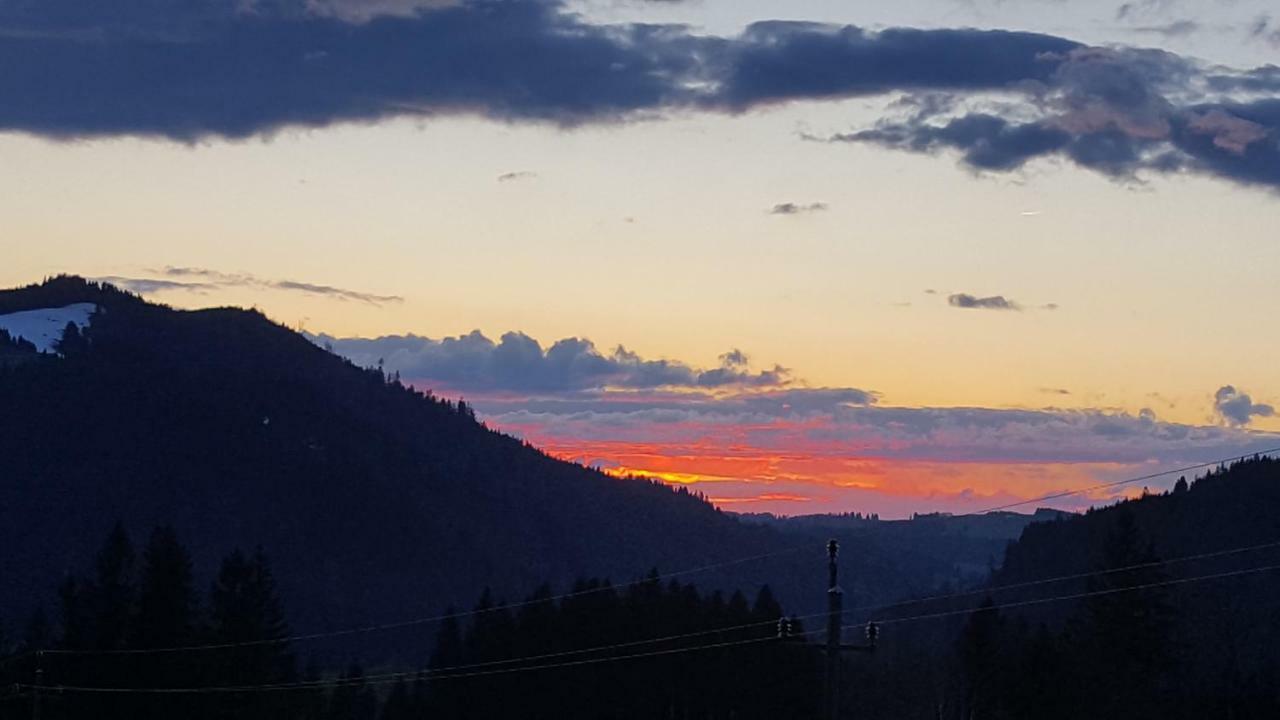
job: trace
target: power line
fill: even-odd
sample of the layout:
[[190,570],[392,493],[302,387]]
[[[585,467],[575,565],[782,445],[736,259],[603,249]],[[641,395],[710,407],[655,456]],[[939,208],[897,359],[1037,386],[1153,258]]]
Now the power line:
[[[226,694],[258,692],[278,692],[362,685],[380,685],[411,679],[447,680],[540,671],[618,662],[626,660],[675,655],[717,649],[737,647],[779,641],[774,636],[714,643],[682,648],[659,650],[602,658],[590,658],[524,667],[502,668],[462,672],[453,671],[466,667],[429,669],[326,681],[310,681],[256,685],[170,688],[135,688],[68,686],[18,685],[18,689],[36,692],[69,692],[111,694]],[[1142,584],[1129,587],[1086,592],[1000,604],[984,608],[949,611],[878,621],[879,626],[970,614],[981,611],[1014,608],[1229,578],[1280,570],[1280,564]],[[815,630],[797,634],[791,637],[806,637],[823,631]],[[841,629],[857,628],[862,625],[848,625]],[[510,663],[529,659],[513,659],[502,663]]]
[[394,622],[333,631],[294,635],[278,638],[225,643],[200,644],[157,648],[86,650],[57,649],[42,651],[47,654],[64,656],[143,655],[222,650],[248,647],[274,645],[339,637],[405,628],[473,616],[560,601],[668,580],[689,575],[790,554],[811,549],[808,545],[745,557],[664,574],[655,575],[619,585],[607,585],[556,595],[494,606]]
[[[230,650],[234,648],[265,646],[330,638],[347,637],[351,635],[380,632],[434,623],[441,621],[515,609],[550,602],[555,602],[640,585],[733,566],[807,550],[807,547],[792,547],[785,550],[760,554],[698,567],[650,577],[619,585],[608,585],[550,596],[478,609],[413,619],[326,632],[291,635],[284,637],[229,643],[190,644],[186,646],[151,648],[125,648],[121,650],[56,650],[44,651],[50,655],[71,656],[100,656],[155,655],[166,653]],[[1134,477],[1034,498],[953,516],[952,518],[981,515],[1039,502],[1077,495],[1102,489],[1116,487],[1200,469],[1265,455],[1273,455],[1280,451],[1280,446],[1270,449],[1206,462]],[[885,606],[871,606],[853,610],[885,609],[920,602],[942,600],[947,598],[964,597],[1016,587],[1026,587],[1069,579],[1079,579],[1097,573],[1086,573],[1067,577],[1044,579],[1003,588],[986,589],[965,593],[957,593],[950,596],[935,596],[913,601],[904,601]],[[1202,556],[1193,556],[1186,559],[1163,561],[1161,563],[1195,560]],[[1259,546],[1224,552],[1243,552],[1268,546]],[[812,618],[823,614],[814,614],[798,618]],[[1216,553],[1206,553],[1207,557]]]
[[[271,692],[393,683],[408,679],[444,680],[507,674],[617,662],[625,660],[673,655],[714,649],[735,647],[779,641],[774,636],[713,643],[682,648],[649,651],[603,658],[591,658],[521,667],[496,668],[492,667],[549,658],[552,654],[431,669],[382,674],[356,678],[342,678],[332,681],[309,681],[255,685],[172,688],[107,688],[99,687],[18,685],[32,691],[133,694],[193,694]],[[885,625],[971,614],[979,611],[1015,608],[1243,576],[1280,570],[1280,564],[1142,584],[1128,587],[1085,592],[1000,604],[983,608],[947,611],[876,621],[880,625]],[[758,626],[764,623],[752,623],[746,625],[667,637],[673,639]],[[570,652],[577,654],[619,648],[638,644],[634,642]],[[790,637],[806,637],[823,631],[815,630],[796,634]],[[1229,551],[1207,553],[1202,556],[1221,555]],[[863,625],[846,625],[842,629],[859,628]]]
[[[593,647],[499,660],[474,663],[431,669],[431,672],[438,672],[466,670],[580,655],[594,654],[611,650],[652,645],[680,640],[777,625],[779,619],[769,620],[678,634]],[[791,619],[804,619],[815,615],[790,618]]]
[[1257,545],[1234,548],[1163,560],[1150,561],[1121,567],[1059,576],[984,588],[949,594],[929,596],[905,600],[883,605],[868,605],[849,609],[850,611],[885,610],[922,603],[986,595],[1016,589],[1021,589],[1071,580],[1086,579],[1092,577],[1208,559],[1224,557],[1273,548],[1280,548],[1280,540]]
[[963,517],[986,514],[1003,510],[1099,490],[1112,488],[1180,473],[1184,473],[1233,462],[1280,453],[1280,447],[1273,448],[1231,457],[1158,472],[1122,480],[1109,482],[1074,490],[1059,492],[1021,501],[1009,503],[977,511],[957,515],[952,517]]
[[[528,667],[507,668],[460,673],[448,672],[448,668],[404,672],[328,681],[313,681],[260,685],[174,688],[139,688],[19,685],[24,689],[52,692],[64,691],[69,692],[122,694],[217,694],[303,690],[365,684],[376,685],[398,682],[407,679],[425,678],[445,680],[538,671],[617,662],[634,659],[665,656],[780,641],[776,637],[766,637],[723,642],[680,648],[652,651],[602,658],[596,658],[545,664]],[[800,638],[820,631],[809,631],[791,636]]]
[[[872,620],[879,625],[885,625],[971,614],[984,611],[1015,608],[1129,592],[1221,579],[1280,570],[1280,563],[1261,567],[1142,584],[1127,587],[1085,592],[1059,596],[998,604],[977,608],[948,611],[882,620]],[[862,625],[847,625],[844,629],[860,627]]]
[[[631,647],[756,627],[777,622],[772,620],[696,632],[584,649],[439,668],[392,673],[327,681],[309,681],[256,685],[175,688],[109,688],[74,686],[18,685],[20,689],[36,691],[94,693],[177,694],[271,692],[392,683],[407,679],[457,679],[572,667],[749,645],[778,641],[773,637],[755,638],[628,654],[604,658],[590,658],[522,667],[497,667],[504,665]],[[970,608],[875,621],[879,626],[971,614],[978,611],[1015,608],[1242,576],[1280,570],[1280,564],[1142,584],[1129,587],[1085,592],[999,604],[977,609]],[[1218,557],[1277,546],[1280,542],[1189,556],[1172,560],[1140,564],[1105,572],[1064,576],[1035,582],[1041,583],[1206,558]],[[806,637],[823,631],[816,630],[794,634],[790,638]],[[841,629],[858,628],[862,625],[848,625]]]
[[[656,582],[808,550],[806,545],[702,566],[642,579],[616,586],[610,585],[497,606],[340,630],[288,636],[280,638],[226,643],[218,643],[143,649],[89,650],[49,650],[44,652],[53,655],[91,656],[96,655],[141,655],[222,650],[246,647],[274,645],[348,636],[404,628],[558,601]],[[1280,453],[1280,447],[1225,458],[1073,490],[1061,492],[954,516],[959,517],[976,516],[1025,505],[1187,472],[1259,456]],[[866,607],[854,609],[874,609],[944,598],[944,595],[885,606]],[[1040,584],[1065,578],[1034,581]]]
[[[611,650],[623,649],[738,631],[776,625],[781,618],[652,638],[564,651],[443,667],[368,676],[362,679],[370,678],[424,676],[435,674],[447,674],[452,677],[460,671],[502,666],[556,658],[599,653]],[[792,620],[809,619],[826,613],[815,613],[810,615],[788,617]],[[329,685],[332,681],[311,681],[310,684]],[[791,638],[812,634],[811,632],[789,634]],[[771,637],[757,639],[761,642],[778,638]]]

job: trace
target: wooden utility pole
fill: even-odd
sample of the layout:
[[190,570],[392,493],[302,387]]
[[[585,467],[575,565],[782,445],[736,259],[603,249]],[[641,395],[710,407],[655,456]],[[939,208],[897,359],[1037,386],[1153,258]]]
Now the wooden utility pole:
[[41,720],[41,690],[44,682],[43,659],[43,652],[37,651],[35,655],[35,683],[32,689],[32,720]]
[[827,720],[837,720],[839,716],[839,692],[841,653],[843,592],[838,585],[838,542],[832,538],[828,544],[829,567],[827,632],[826,637],[825,707]]
[[842,644],[843,628],[843,591],[838,584],[838,542],[832,538],[827,545],[829,565],[827,633],[826,631],[825,696],[824,715],[829,720],[839,720],[841,707],[840,693],[842,653],[846,651],[870,652],[875,650],[878,634],[878,627],[873,623],[868,623],[866,630],[868,643],[864,645],[852,645]]

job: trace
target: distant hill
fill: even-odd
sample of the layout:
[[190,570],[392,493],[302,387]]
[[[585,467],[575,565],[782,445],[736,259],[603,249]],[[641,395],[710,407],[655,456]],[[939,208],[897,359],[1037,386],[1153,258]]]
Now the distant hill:
[[766,514],[739,514],[744,522],[772,527],[794,536],[811,538],[816,544],[824,538],[838,538],[844,546],[873,557],[896,560],[902,569],[900,583],[910,586],[909,592],[898,592],[893,599],[947,587],[968,587],[986,582],[1003,557],[1009,543],[1018,538],[1028,525],[1060,519],[1072,515],[1063,511],[1040,509],[1031,514],[1000,512],[977,515],[954,515],[946,513],[918,514],[907,520],[881,520],[878,516],[855,513],[809,515],[782,517]]
[[[769,581],[792,612],[811,612],[823,603],[825,527],[785,522],[741,522],[690,493],[643,480],[619,479],[554,458],[477,422],[469,408],[401,385],[376,370],[358,368],[254,311],[226,308],[179,312],[105,285],[64,277],[0,294],[0,316],[53,317],[47,310],[89,304],[96,308],[87,326],[40,348],[0,335],[0,578],[0,615],[12,628],[39,602],[52,603],[51,589],[65,574],[85,571],[98,544],[118,519],[139,539],[155,524],[171,523],[194,552],[198,573],[207,578],[218,558],[232,547],[262,545],[274,563],[295,629],[309,632],[432,614],[448,605],[469,606],[486,585],[512,600],[547,580],[562,588],[583,575],[630,582],[653,567],[673,571],[813,544],[813,549],[681,578],[708,587],[753,589]],[[940,554],[910,530],[878,540],[875,532],[831,528],[853,545],[844,558],[853,602],[881,601],[968,575],[961,565],[983,566],[1015,532],[965,531]],[[399,637],[409,647],[425,642],[426,631]]]

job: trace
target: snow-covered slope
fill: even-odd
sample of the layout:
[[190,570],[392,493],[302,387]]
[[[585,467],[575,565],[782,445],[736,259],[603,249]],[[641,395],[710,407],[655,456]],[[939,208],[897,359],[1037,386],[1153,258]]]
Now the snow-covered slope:
[[96,305],[89,303],[79,303],[60,308],[48,308],[0,315],[0,328],[8,332],[12,337],[25,339],[33,343],[40,352],[53,352],[68,323],[73,323],[82,330],[89,324],[90,317],[96,309]]

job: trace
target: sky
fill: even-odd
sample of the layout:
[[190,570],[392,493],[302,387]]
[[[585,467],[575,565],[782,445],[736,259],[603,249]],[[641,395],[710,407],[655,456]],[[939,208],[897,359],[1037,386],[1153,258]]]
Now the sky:
[[[22,285],[62,271],[110,281],[173,306],[250,305],[365,365],[378,363],[421,388],[471,402],[486,422],[581,463],[691,486],[727,509],[749,512],[964,512],[1280,445],[1280,340],[1264,323],[1280,299],[1280,241],[1280,14],[1260,0],[925,0],[909,3],[820,0],[199,0],[181,3],[0,0],[0,237],[4,238],[0,285]],[[1109,501],[1119,489],[1062,500],[1070,508]]]

